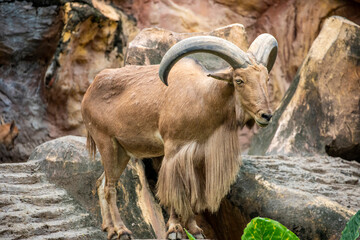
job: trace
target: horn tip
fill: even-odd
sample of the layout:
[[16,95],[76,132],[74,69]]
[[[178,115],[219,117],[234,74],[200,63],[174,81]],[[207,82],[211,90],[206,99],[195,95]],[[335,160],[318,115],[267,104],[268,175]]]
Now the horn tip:
[[167,77],[164,77],[164,79],[161,75],[160,80],[167,86],[168,86]]

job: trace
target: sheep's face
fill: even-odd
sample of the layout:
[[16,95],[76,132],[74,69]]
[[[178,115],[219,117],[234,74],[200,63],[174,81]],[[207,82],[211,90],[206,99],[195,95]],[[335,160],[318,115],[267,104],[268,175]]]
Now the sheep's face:
[[18,128],[16,127],[14,122],[11,123],[0,125],[0,142],[4,144],[6,146],[7,150],[9,150],[13,149],[14,145],[14,142],[18,135]]
[[230,68],[224,71],[220,71],[209,75],[208,76],[221,80],[227,81],[233,85],[234,85],[235,91],[236,107],[242,109],[252,117],[259,126],[264,127],[268,125],[272,116],[272,112],[270,108],[270,105],[268,93],[268,85],[269,77],[268,73],[267,68],[262,65],[258,65],[254,63],[246,68],[239,68],[234,70]]
[[268,125],[270,120],[272,116],[272,112],[270,106],[268,91],[268,85],[269,77],[268,73],[267,68],[262,65],[250,65],[246,68],[241,68],[233,70],[232,82],[235,88],[237,96],[237,104],[241,104],[242,108],[252,117],[259,126],[263,127]]

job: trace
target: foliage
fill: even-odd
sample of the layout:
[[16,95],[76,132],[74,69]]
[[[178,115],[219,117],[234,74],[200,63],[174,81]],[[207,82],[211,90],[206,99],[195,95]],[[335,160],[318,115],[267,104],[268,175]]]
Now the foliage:
[[249,239],[258,240],[299,240],[299,239],[294,233],[289,230],[284,226],[278,222],[277,221],[266,218],[257,217],[251,220],[251,221],[244,230],[244,233],[241,239],[242,240],[251,240]]
[[342,235],[340,240],[355,240],[359,237],[360,219],[360,209],[354,216],[350,218],[343,231],[342,230]]
[[190,240],[196,240],[194,236],[191,234],[184,228],[185,231],[189,239]]

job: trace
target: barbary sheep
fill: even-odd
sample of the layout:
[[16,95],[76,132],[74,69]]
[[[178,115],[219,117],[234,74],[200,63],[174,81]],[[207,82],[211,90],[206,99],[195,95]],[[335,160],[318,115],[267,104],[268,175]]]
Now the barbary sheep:
[[[126,66],[122,68],[104,70],[97,75],[85,94],[82,103],[83,120],[88,131],[88,149],[93,156],[99,150],[104,168],[104,174],[99,178],[98,191],[103,222],[101,227],[108,232],[108,239],[116,234],[123,239],[130,239],[132,233],[124,224],[120,217],[116,202],[116,185],[130,158],[154,158],[163,156],[157,182],[157,195],[162,205],[169,208],[170,216],[167,235],[168,239],[180,239],[184,237],[183,226],[198,238],[203,238],[203,231],[196,223],[194,215],[206,209],[214,213],[235,179],[241,163],[241,159],[237,131],[241,127],[250,119],[254,119],[256,123],[262,127],[267,126],[272,116],[267,87],[270,72],[277,56],[277,40],[269,34],[262,34],[255,39],[246,53],[230,42],[220,38],[207,36],[193,37],[181,41],[169,49],[159,65],[141,66]],[[228,62],[231,67],[217,72],[208,72],[195,61],[187,58],[180,61],[183,57],[194,52],[207,52],[218,56]]]
[[13,149],[15,140],[17,137],[19,132],[17,126],[15,125],[15,121],[13,121],[10,123],[5,123],[2,117],[0,117],[1,122],[0,129],[0,143],[5,145],[6,149],[10,151],[11,150]]

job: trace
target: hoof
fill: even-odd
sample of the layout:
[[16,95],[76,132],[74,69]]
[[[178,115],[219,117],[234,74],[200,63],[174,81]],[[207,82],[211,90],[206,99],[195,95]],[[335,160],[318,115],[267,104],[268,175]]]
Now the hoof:
[[205,239],[205,236],[204,235],[200,233],[201,234],[198,234],[194,235],[195,239]]
[[124,234],[119,237],[118,238],[118,239],[123,240],[131,240],[132,239],[131,235],[127,234]]
[[107,238],[109,240],[111,240],[114,235],[116,235],[116,233],[113,227],[107,227],[106,229],[102,229],[108,233]]
[[167,238],[167,239],[172,240],[181,240],[182,238],[182,234],[179,232],[173,232],[169,234]]

